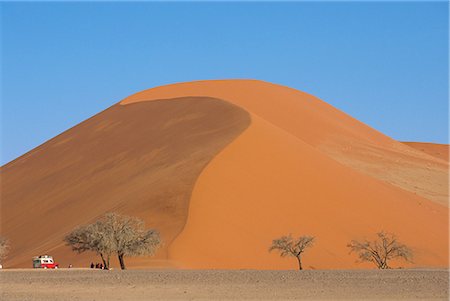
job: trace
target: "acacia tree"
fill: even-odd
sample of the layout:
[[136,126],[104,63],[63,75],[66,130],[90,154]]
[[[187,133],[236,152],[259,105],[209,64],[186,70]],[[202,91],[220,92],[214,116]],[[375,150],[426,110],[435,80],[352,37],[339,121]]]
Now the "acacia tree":
[[346,246],[350,248],[350,253],[354,252],[358,254],[360,262],[372,262],[380,269],[390,269],[389,261],[395,258],[400,258],[406,261],[412,262],[413,254],[412,250],[407,246],[399,242],[394,234],[388,233],[382,231],[377,233],[377,239],[373,241],[366,240],[362,241],[353,240]]
[[73,251],[80,253],[87,251],[92,251],[97,253],[101,258],[105,269],[110,269],[110,256],[114,251],[111,237],[109,237],[110,233],[106,230],[103,224],[96,222],[97,223],[81,226],[77,228],[67,235],[64,239],[67,245],[71,246]]
[[114,250],[117,254],[121,268],[122,269],[126,269],[124,258],[126,256],[132,256],[153,255],[156,250],[159,246],[161,242],[159,234],[157,231],[152,229],[148,230],[145,229],[143,221],[134,217],[124,216],[114,213],[107,213],[104,218],[100,223],[103,223],[106,230],[111,237]]
[[6,256],[9,250],[9,241],[5,238],[1,236],[0,237],[0,264]]
[[279,238],[273,240],[270,249],[269,247],[269,252],[276,250],[280,252],[281,257],[289,256],[296,257],[298,261],[299,269],[300,270],[304,269],[302,267],[301,254],[308,248],[312,246],[314,241],[315,237],[311,236],[301,236],[295,240],[290,233],[288,236],[283,236]]
[[88,250],[97,252],[101,257],[106,269],[110,268],[110,257],[113,253],[117,253],[121,269],[126,269],[124,258],[126,256],[132,256],[153,255],[161,243],[159,233],[155,230],[146,230],[144,226],[144,222],[135,217],[123,216],[116,213],[108,213],[94,223],[85,226],[79,227],[66,236],[65,240],[66,244],[71,246],[73,250],[80,253]]

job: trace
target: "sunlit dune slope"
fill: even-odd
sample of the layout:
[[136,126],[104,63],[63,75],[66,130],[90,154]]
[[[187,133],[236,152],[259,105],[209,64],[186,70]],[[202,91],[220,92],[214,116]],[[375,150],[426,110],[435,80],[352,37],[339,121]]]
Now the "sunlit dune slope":
[[[278,254],[271,254],[267,251],[272,239],[288,233],[299,235],[314,235],[317,239],[315,246],[304,255],[304,263],[307,268],[323,269],[354,268],[356,257],[349,255],[346,246],[352,239],[370,238],[372,234],[382,230],[396,233],[402,241],[414,249],[416,266],[448,266],[448,213],[445,207],[353,170],[337,162],[300,140],[253,115],[251,126],[212,161],[203,172],[196,184],[191,201],[188,221],[184,230],[170,247],[170,257],[186,268],[206,268],[291,269],[296,267],[296,261],[292,259],[281,260]],[[410,266],[403,263],[396,263],[397,266]],[[371,267],[366,264],[357,267]]]
[[77,266],[87,266],[91,260],[99,260],[93,254],[77,255],[64,246],[62,240],[65,234],[76,226],[86,223],[108,211],[117,211],[144,219],[149,227],[160,229],[165,245],[157,258],[167,259],[166,250],[175,236],[183,229],[187,215],[192,187],[203,168],[220,150],[246,128],[250,121],[248,113],[233,105],[217,99],[188,97],[166,101],[145,102],[126,106],[116,105],[76,126],[1,168],[2,184],[1,233],[11,241],[11,249],[6,263],[7,267],[30,267],[32,256],[50,252],[63,266],[71,263]]
[[403,142],[403,144],[405,144],[411,147],[426,153],[434,157],[444,160],[448,162],[449,160],[449,145],[443,144],[430,143],[410,142]]
[[261,81],[251,80],[218,80],[216,81],[202,81],[183,83],[158,87],[137,93],[127,98],[120,103],[124,104],[162,98],[170,98],[188,95],[205,95],[227,100],[247,110],[257,116],[286,131],[306,143],[325,153],[334,159],[352,168],[442,204],[447,204],[448,196],[448,164],[413,148],[407,146],[386,136],[313,96],[294,89]]

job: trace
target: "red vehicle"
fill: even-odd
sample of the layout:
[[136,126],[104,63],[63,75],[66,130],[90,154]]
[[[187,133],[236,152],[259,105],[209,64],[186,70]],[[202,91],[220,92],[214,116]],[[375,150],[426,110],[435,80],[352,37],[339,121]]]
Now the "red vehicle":
[[53,257],[48,255],[42,255],[34,257],[33,258],[33,268],[53,269],[57,269],[59,266],[59,264],[54,262]]

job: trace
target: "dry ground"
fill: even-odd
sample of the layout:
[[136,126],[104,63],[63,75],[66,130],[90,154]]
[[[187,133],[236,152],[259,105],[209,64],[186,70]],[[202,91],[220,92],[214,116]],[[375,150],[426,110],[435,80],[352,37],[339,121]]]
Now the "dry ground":
[[449,270],[444,270],[331,270],[301,271],[211,270],[147,270],[107,271],[83,269],[37,270],[22,269],[0,271],[1,300],[169,300],[286,300],[290,299],[329,300],[449,300]]

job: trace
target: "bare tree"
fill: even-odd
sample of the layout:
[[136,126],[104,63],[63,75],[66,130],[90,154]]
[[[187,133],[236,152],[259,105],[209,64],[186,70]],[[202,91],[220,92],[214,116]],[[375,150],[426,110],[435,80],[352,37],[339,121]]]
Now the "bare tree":
[[117,253],[121,269],[126,269],[124,258],[126,256],[132,256],[153,255],[161,243],[159,233],[155,230],[146,230],[144,226],[144,222],[134,217],[125,216],[114,213],[108,213],[94,223],[85,226],[79,227],[66,236],[65,240],[66,244],[71,246],[73,250],[80,253],[88,250],[97,252],[101,257],[104,264],[105,268],[109,269],[110,265],[110,257],[113,253]]
[[315,238],[312,236],[302,236],[295,240],[290,233],[288,236],[283,236],[280,238],[274,239],[270,248],[269,247],[269,252],[273,250],[278,250],[281,257],[289,256],[296,257],[298,261],[299,270],[302,270],[302,266],[301,255],[306,249],[312,246]]
[[144,222],[135,217],[123,216],[116,213],[107,213],[100,223],[104,223],[104,226],[112,237],[113,247],[118,257],[121,269],[126,269],[124,258],[126,256],[134,256],[153,255],[154,253],[161,243],[159,233],[155,230],[145,230]]
[[9,250],[9,241],[5,238],[1,236],[0,237],[0,264],[6,256]]
[[96,223],[78,227],[66,236],[64,240],[67,245],[71,246],[73,251],[80,253],[87,251],[91,251],[95,252],[100,255],[105,269],[110,269],[110,258],[111,254],[115,251],[113,247],[111,237],[108,237],[109,233],[101,223],[97,222]]
[[412,250],[407,246],[399,242],[394,234],[392,234],[382,231],[377,233],[377,239],[373,241],[363,240],[365,241],[359,241],[353,240],[346,246],[350,248],[350,253],[354,252],[357,253],[361,262],[367,261],[372,262],[380,269],[390,269],[389,261],[395,258],[400,258],[410,262],[412,262],[413,254]]

